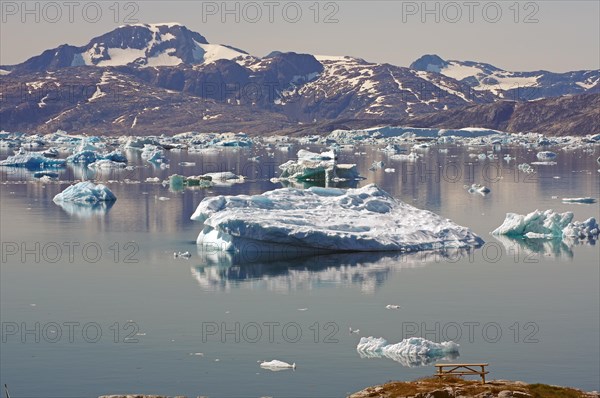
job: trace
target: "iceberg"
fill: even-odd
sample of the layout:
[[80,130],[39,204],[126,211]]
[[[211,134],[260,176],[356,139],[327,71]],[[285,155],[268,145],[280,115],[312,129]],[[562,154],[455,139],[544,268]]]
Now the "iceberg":
[[66,161],[62,159],[47,158],[39,153],[19,153],[0,161],[0,166],[11,167],[22,167],[31,170],[37,170],[47,168],[52,168],[65,167]]
[[97,185],[88,181],[84,181],[70,186],[60,193],[55,196],[52,200],[56,203],[70,202],[70,203],[94,205],[103,202],[111,202],[116,201],[116,197],[109,188],[102,184]]
[[295,363],[291,364],[278,360],[272,360],[270,361],[264,361],[260,363],[260,367],[270,370],[275,371],[277,371],[285,369],[293,369],[297,368]]
[[543,151],[538,153],[537,153],[536,157],[540,160],[545,160],[554,159],[557,155],[556,153],[549,151]]
[[360,356],[364,358],[380,358],[385,357],[400,363],[404,366],[410,367],[426,365],[445,357],[453,358],[458,356],[459,345],[451,341],[436,343],[420,337],[413,337],[404,339],[398,343],[394,344],[390,344],[383,338],[370,337],[361,337],[356,349]]
[[87,167],[91,169],[119,169],[124,168],[127,166],[125,163],[106,159],[105,159],[101,159],[89,164],[88,165]]
[[596,200],[594,198],[590,197],[582,197],[578,198],[563,198],[562,201],[566,203],[573,203],[592,204],[596,202]]
[[306,181],[321,183],[328,185],[329,182],[354,180],[361,179],[355,164],[338,164],[336,160],[337,158],[333,150],[319,154],[304,150],[299,150],[297,154],[297,161],[291,160],[279,166],[281,173],[277,180],[308,182]]
[[542,211],[536,210],[526,215],[522,215],[514,213],[507,213],[503,224],[491,233],[495,235],[518,236],[522,236],[530,238],[545,238],[543,239],[572,237],[581,238],[593,238],[598,236],[600,230],[595,218],[589,218],[582,222],[573,221],[573,212],[558,213],[551,210]]
[[142,150],[141,157],[149,162],[154,163],[165,163],[168,161],[164,154],[164,150],[159,147],[154,145],[146,144]]
[[375,251],[410,251],[455,248],[477,247],[483,245],[483,240],[468,229],[429,211],[418,209],[393,197],[372,183],[362,188],[345,190],[334,188],[311,187],[305,190],[282,188],[258,195],[218,196],[205,198],[198,206],[191,219],[203,223],[203,228],[197,238],[197,244],[223,251],[277,252],[292,247],[298,250],[304,249],[310,252]]

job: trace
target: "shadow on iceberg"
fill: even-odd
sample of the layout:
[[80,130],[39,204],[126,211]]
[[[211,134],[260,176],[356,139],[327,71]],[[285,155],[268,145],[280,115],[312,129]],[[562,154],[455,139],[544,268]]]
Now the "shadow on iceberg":
[[205,252],[199,248],[198,253],[204,265],[190,268],[192,275],[203,289],[213,291],[224,291],[236,288],[243,288],[279,291],[305,290],[325,286],[356,286],[366,293],[373,293],[387,280],[391,273],[404,268],[422,267],[429,263],[443,261],[454,262],[458,259],[469,257],[469,249],[448,249],[436,251],[425,251],[410,253],[384,252],[366,252],[323,254],[293,257],[288,253],[263,253],[251,258],[238,253],[222,252]]
[[105,215],[111,209],[115,202],[111,201],[109,202],[101,202],[94,204],[81,204],[74,202],[56,202],[56,204],[62,208],[65,212],[72,216],[75,216],[81,218],[91,218]]
[[417,367],[430,365],[440,360],[452,360],[459,357],[458,349],[459,345],[451,341],[447,342],[437,343],[418,337],[407,338],[396,344],[388,344],[384,338],[362,337],[356,349],[360,357],[370,359],[387,358],[399,363],[403,366],[408,367]]

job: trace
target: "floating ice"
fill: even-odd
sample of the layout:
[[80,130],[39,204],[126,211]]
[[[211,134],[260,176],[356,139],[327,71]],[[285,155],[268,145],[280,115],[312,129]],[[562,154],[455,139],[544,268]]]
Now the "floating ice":
[[537,155],[536,155],[539,160],[545,160],[554,159],[557,155],[556,153],[549,151],[544,151],[537,153]]
[[582,222],[573,221],[573,212],[557,213],[552,210],[547,210],[543,212],[537,210],[526,215],[521,215],[513,213],[507,213],[504,221],[502,225],[491,233],[495,235],[522,236],[530,238],[562,238],[566,237],[591,238],[598,236],[599,232],[598,224],[594,218],[590,218]]
[[484,196],[491,192],[491,191],[488,187],[478,184],[472,184],[470,188],[469,187],[468,192],[472,194],[474,193],[478,193]]
[[366,358],[371,358],[386,357],[409,367],[416,366],[422,366],[445,357],[456,357],[458,354],[459,345],[451,341],[436,343],[420,337],[413,337],[404,339],[400,342],[395,344],[390,344],[383,338],[376,338],[371,336],[361,338],[356,348],[360,356]]
[[53,200],[55,203],[70,202],[78,204],[88,204],[93,205],[102,202],[109,202],[116,201],[116,196],[107,187],[102,184],[97,185],[88,181],[84,181],[70,186],[60,193],[55,196]]
[[421,210],[394,198],[374,184],[358,189],[343,189],[314,187],[304,190],[284,188],[267,192],[260,195],[218,196],[206,198],[199,204],[191,219],[203,223],[203,229],[198,236],[196,244],[209,246],[221,251],[244,251],[263,252],[278,251],[292,247],[313,252],[322,251],[408,251],[438,249],[446,247],[476,247],[483,244],[483,240],[466,228],[426,210]]
[[260,367],[264,368],[265,369],[276,371],[286,369],[293,369],[297,368],[295,363],[291,364],[278,360],[272,360],[270,361],[264,361],[260,363]]
[[53,168],[64,167],[67,162],[63,159],[48,158],[38,153],[19,153],[0,161],[0,166],[13,167],[22,167],[31,170],[37,170],[47,168]]
[[164,150],[157,146],[156,145],[146,144],[142,151],[141,157],[149,162],[156,163],[165,163],[168,161],[164,155]]
[[562,201],[568,203],[578,203],[591,204],[596,202],[597,201],[593,198],[589,197],[582,197],[578,198],[563,198]]
[[399,305],[395,305],[389,304],[384,308],[389,309],[399,309],[402,307]]
[[327,184],[332,181],[340,181],[355,180],[360,178],[359,174],[354,164],[337,164],[335,153],[333,150],[319,154],[310,152],[306,150],[300,150],[297,155],[298,161],[291,160],[279,166],[282,171],[278,180],[303,181],[308,181]]
[[110,160],[106,159],[101,159],[89,164],[88,163],[88,168],[93,169],[118,169],[125,168],[127,165],[124,163]]

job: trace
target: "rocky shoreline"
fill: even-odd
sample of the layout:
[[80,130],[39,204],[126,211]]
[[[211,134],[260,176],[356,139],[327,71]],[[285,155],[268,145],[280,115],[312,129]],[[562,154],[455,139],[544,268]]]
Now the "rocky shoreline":
[[[456,378],[447,378],[441,381],[435,377],[431,377],[408,382],[391,382],[381,385],[368,387],[348,396],[348,398],[600,398],[598,391],[586,392],[574,388],[541,384],[529,384],[521,381],[493,380],[483,384],[477,381],[473,381]],[[125,395],[103,395],[98,398],[193,398],[184,396],[174,396],[127,394]],[[202,395],[196,398],[207,398]]]

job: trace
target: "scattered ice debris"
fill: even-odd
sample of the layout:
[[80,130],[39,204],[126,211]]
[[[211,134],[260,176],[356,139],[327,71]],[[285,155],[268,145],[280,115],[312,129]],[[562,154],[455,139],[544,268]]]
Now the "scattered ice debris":
[[173,252],[174,258],[182,258],[187,259],[191,258],[191,253],[190,255],[189,251],[185,251],[187,252]]
[[212,177],[197,176],[193,176],[187,177],[179,175],[174,174],[169,177],[169,188],[173,191],[182,191],[186,187],[196,187],[207,188],[212,186]]
[[22,167],[31,170],[37,170],[47,168],[52,168],[65,167],[66,163],[65,159],[56,159],[48,158],[38,153],[33,152],[31,153],[21,153],[10,156],[7,159],[0,161],[0,166],[11,167]]
[[55,203],[66,202],[70,202],[78,204],[96,204],[100,202],[109,202],[116,201],[116,197],[109,188],[102,184],[97,185],[88,181],[84,181],[70,186],[60,193],[55,196],[53,200]]
[[577,203],[588,204],[592,204],[596,202],[596,199],[591,197],[581,197],[577,198],[562,198],[562,201],[566,203]]
[[573,221],[573,212],[557,213],[552,210],[541,211],[537,210],[526,215],[521,215],[513,213],[507,213],[506,217],[502,225],[491,233],[495,235],[520,236],[531,238],[546,238],[544,239],[569,237],[582,238],[594,238],[598,236],[600,230],[596,221],[593,217],[581,222]]
[[291,160],[279,166],[281,173],[278,179],[273,179],[274,183],[280,180],[301,181],[311,181],[328,185],[329,182],[355,180],[361,178],[355,164],[337,164],[335,152],[333,150],[319,154],[310,152],[306,150],[300,150],[297,155],[299,160]]
[[[202,180],[205,179],[210,178],[210,181],[215,185],[223,185],[228,186],[237,183],[243,183],[245,180],[243,176],[234,174],[235,173],[228,171],[223,172],[219,172],[207,173],[195,178]],[[191,178],[195,177],[188,177],[188,181]]]
[[353,330],[352,327],[349,327],[349,333],[352,334],[359,334],[360,330],[358,329]]
[[275,371],[286,369],[296,369],[296,364],[294,363],[290,364],[279,360],[273,360],[269,361],[264,361],[260,363],[260,367],[270,370]]
[[386,357],[400,363],[404,366],[410,367],[417,366],[423,366],[445,357],[456,357],[458,354],[459,345],[451,341],[436,343],[420,337],[413,337],[404,339],[400,342],[395,344],[390,344],[383,338],[370,337],[361,337],[356,349],[360,356],[364,358],[371,358]]
[[549,151],[541,151],[543,152],[538,152],[536,156],[539,160],[547,160],[556,158],[557,154],[553,152]]
[[399,305],[395,305],[389,304],[384,308],[389,309],[395,309],[393,310],[401,309],[401,306]]
[[416,161],[419,157],[420,156],[416,153],[412,152],[408,154],[398,154],[390,156],[390,159],[394,160],[405,161]]
[[145,182],[150,183],[160,183],[161,181],[162,180],[158,177],[147,177],[145,180]]
[[429,211],[421,210],[392,197],[372,183],[360,189],[343,189],[314,187],[304,190],[285,188],[270,191],[260,195],[218,196],[205,198],[198,206],[191,219],[203,223],[203,228],[197,239],[197,244],[209,246],[222,251],[242,251],[249,250],[259,252],[279,251],[291,247],[301,250],[313,251],[409,251],[437,249],[451,247],[479,247],[484,241],[465,227],[460,226]]
[[472,194],[474,193],[478,193],[484,196],[491,192],[491,191],[488,187],[478,184],[472,184],[471,187],[468,188],[468,192]]

